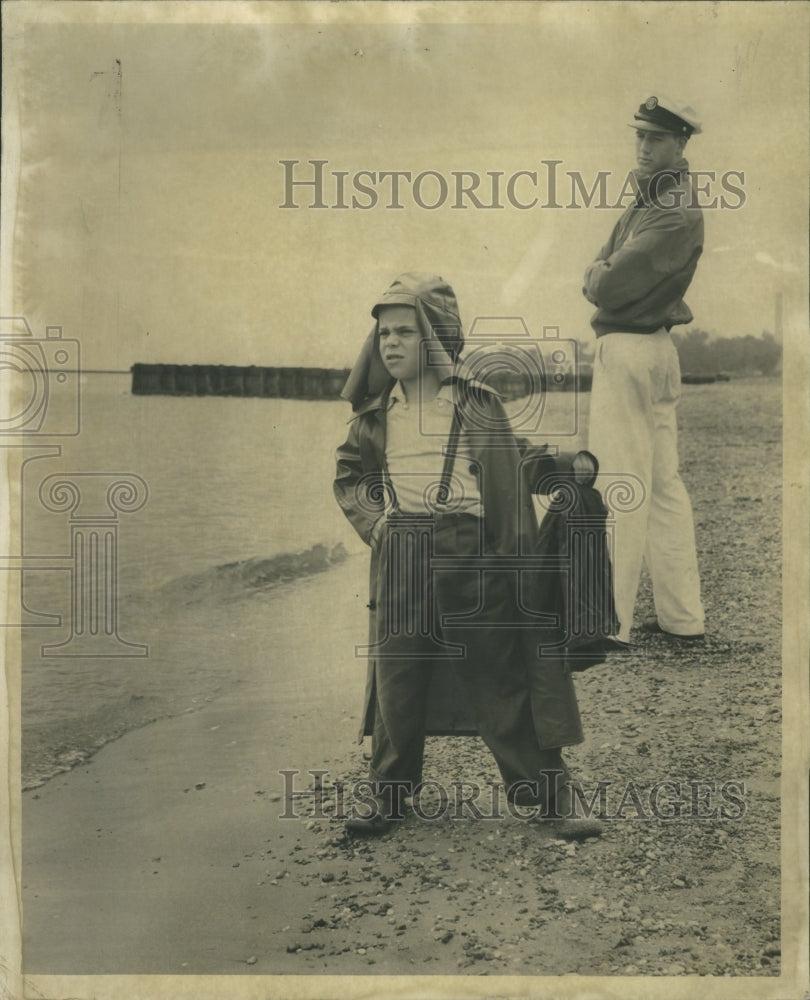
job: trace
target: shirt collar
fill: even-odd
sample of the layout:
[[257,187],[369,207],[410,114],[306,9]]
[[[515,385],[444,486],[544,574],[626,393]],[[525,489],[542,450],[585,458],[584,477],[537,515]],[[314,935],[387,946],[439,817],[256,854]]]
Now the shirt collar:
[[[398,379],[391,390],[388,401],[388,406],[389,410],[395,403],[406,403],[405,393],[400,381]],[[455,402],[453,384],[449,382],[444,382],[440,387],[434,401],[440,399],[446,400],[450,402]]]

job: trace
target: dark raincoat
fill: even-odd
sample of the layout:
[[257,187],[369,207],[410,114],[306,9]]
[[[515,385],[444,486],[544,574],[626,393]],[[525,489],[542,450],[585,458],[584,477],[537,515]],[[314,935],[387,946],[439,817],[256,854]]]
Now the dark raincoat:
[[[454,386],[454,396],[463,428],[469,433],[467,450],[477,470],[483,509],[481,568],[503,567],[515,582],[513,600],[495,609],[504,619],[492,625],[507,629],[509,640],[492,646],[502,648],[504,655],[493,654],[490,669],[505,679],[512,696],[503,700],[503,711],[521,715],[521,725],[533,726],[539,748],[557,748],[582,742],[583,736],[572,678],[559,643],[559,617],[543,607],[542,575],[530,559],[537,544],[538,526],[523,459],[497,395],[453,361],[462,339],[453,295],[437,289],[435,280],[419,275],[405,275],[378,304],[413,304],[423,330],[447,351],[446,380]],[[385,510],[384,470],[388,398],[393,382],[380,360],[376,326],[369,335],[343,394],[353,402],[355,411],[346,442],[337,450],[336,499],[361,538],[370,545],[374,526]],[[433,670],[425,731],[435,735],[466,735],[478,732],[476,713],[453,670]],[[374,544],[371,553],[369,646],[379,642],[387,628],[379,598],[384,585],[380,548]],[[359,737],[373,734],[379,676],[374,656],[369,658],[364,707]],[[492,614],[494,609],[483,607],[482,615]]]

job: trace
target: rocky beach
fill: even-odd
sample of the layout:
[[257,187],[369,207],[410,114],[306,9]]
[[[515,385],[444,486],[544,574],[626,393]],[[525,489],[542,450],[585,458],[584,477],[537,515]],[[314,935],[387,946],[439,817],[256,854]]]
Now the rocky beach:
[[[675,997],[693,976],[735,980],[740,996],[757,995],[797,958],[798,944],[782,921],[782,848],[781,395],[777,380],[753,379],[685,389],[680,415],[682,471],[693,501],[707,620],[706,643],[685,643],[634,632],[635,649],[575,676],[587,741],[565,753],[568,764],[604,822],[604,836],[575,844],[556,838],[553,825],[501,811],[495,819],[483,794],[474,810],[456,798],[443,804],[439,789],[461,780],[490,789],[499,776],[486,749],[477,737],[429,739],[425,774],[439,784],[425,791],[419,810],[375,840],[347,836],[339,819],[341,788],[365,777],[367,760],[355,741],[366,667],[352,653],[365,634],[366,557],[355,554],[229,611],[233,637],[220,648],[230,661],[231,682],[201,704],[126,733],[95,754],[23,795],[23,882],[25,967],[32,988],[51,975],[457,976],[497,978],[498,995],[521,995],[520,978],[575,975],[596,995],[617,977],[669,977]],[[193,617],[174,621],[177,655],[198,656]],[[636,622],[654,611],[646,578],[636,608]],[[392,988],[365,981],[363,996],[396,995]],[[285,996],[284,979],[270,979],[264,995]],[[472,978],[456,982],[459,990],[477,991]]]

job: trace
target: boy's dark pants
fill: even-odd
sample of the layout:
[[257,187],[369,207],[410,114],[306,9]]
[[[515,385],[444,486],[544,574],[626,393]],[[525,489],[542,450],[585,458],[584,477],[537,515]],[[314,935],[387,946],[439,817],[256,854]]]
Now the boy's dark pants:
[[[428,517],[401,515],[389,518],[380,548],[377,602],[376,700],[370,776],[381,792],[394,783],[408,791],[421,782],[430,684],[434,670],[452,670],[463,696],[467,699],[482,739],[492,751],[507,787],[520,780],[539,783],[537,796],[526,788],[518,798],[547,805],[549,797],[544,772],[566,772],[559,747],[540,748],[531,710],[531,686],[519,622],[514,569],[488,569],[480,558],[482,521],[475,516],[459,514]],[[448,781],[463,780],[465,775],[450,775]],[[461,622],[448,621],[448,616],[464,616]],[[453,557],[453,565],[442,565],[442,559]]]

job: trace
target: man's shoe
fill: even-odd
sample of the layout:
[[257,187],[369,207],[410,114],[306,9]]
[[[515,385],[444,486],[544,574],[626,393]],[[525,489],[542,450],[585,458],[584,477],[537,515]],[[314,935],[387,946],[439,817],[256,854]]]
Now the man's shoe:
[[625,642],[615,637],[606,637],[603,641],[603,647],[606,652],[630,653],[633,649],[633,645],[629,642]]
[[657,617],[652,617],[645,620],[640,626],[642,631],[653,634],[660,634],[685,641],[699,641],[705,639],[705,633],[693,634],[681,634],[670,632],[662,628],[659,623]]

